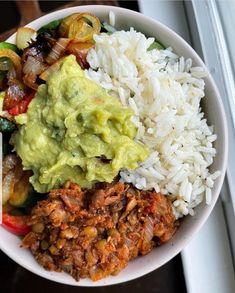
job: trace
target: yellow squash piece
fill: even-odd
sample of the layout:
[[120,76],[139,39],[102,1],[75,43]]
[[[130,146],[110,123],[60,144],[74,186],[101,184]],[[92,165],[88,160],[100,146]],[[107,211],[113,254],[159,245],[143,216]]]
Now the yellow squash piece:
[[28,198],[30,189],[29,178],[29,172],[26,172],[24,176],[18,181],[14,184],[14,188],[13,191],[10,196],[9,203],[13,206],[18,207],[25,203]]
[[27,27],[21,27],[17,30],[16,37],[16,44],[18,48],[23,50],[24,49],[28,47],[30,43],[36,36],[36,31],[34,29]]
[[16,71],[17,75],[20,76],[21,74],[22,67],[21,63],[21,59],[19,55],[10,49],[0,49],[0,58],[2,57],[6,57],[10,59],[12,62]]

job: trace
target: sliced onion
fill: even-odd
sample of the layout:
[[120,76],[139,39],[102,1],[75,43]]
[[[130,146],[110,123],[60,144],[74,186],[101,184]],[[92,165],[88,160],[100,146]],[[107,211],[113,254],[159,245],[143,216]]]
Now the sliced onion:
[[137,202],[136,198],[132,198],[128,203],[126,207],[126,211],[129,212],[133,209],[134,209],[137,204]]
[[120,218],[120,220],[125,218],[130,212],[133,208],[134,209],[137,204],[137,201],[135,197],[133,197],[128,203],[126,207],[126,209],[123,213]]
[[45,70],[47,66],[43,63],[38,60],[34,57],[33,56],[29,56],[23,67],[23,73],[25,74],[29,74],[38,75]]
[[27,60],[24,65],[23,68],[23,73],[25,74],[23,78],[23,82],[29,87],[35,90],[37,90],[38,86],[36,83],[37,76],[43,72],[48,67],[43,62],[32,56],[28,56]]
[[27,74],[23,77],[23,80],[24,84],[30,88],[35,90],[36,91],[38,87],[38,83],[37,85],[36,82],[37,76],[35,74],[31,73]]
[[61,58],[52,65],[49,67],[43,72],[42,73],[39,77],[41,79],[45,81],[47,81],[47,80],[52,73],[58,70],[59,70],[61,64],[64,59],[64,57]]
[[75,13],[73,14],[72,14],[64,18],[61,24],[60,23],[59,32],[60,36],[64,37],[68,35],[68,33],[69,27],[73,20],[75,20],[79,15],[79,13]]
[[80,13],[69,25],[67,34],[69,38],[74,39],[75,39],[80,42],[85,42],[94,40],[93,39],[93,35],[95,34],[99,34],[101,29],[101,25],[99,19],[95,16],[89,13]]
[[23,169],[20,158],[18,157],[14,154],[10,154],[4,157],[2,165],[3,169],[2,191],[3,200],[3,204],[7,204],[7,200],[11,204],[15,203],[19,197],[28,192],[29,188],[29,177],[31,176],[31,172],[29,171],[23,171]]
[[17,164],[17,162],[18,160],[16,155],[10,154],[8,155],[6,155],[3,160],[2,164],[2,168],[3,178],[10,170],[14,169]]
[[18,104],[24,97],[25,95],[24,88],[21,82],[17,81],[19,80],[12,79],[10,83],[10,85],[7,89],[5,93],[5,95],[3,103],[3,110],[8,110],[12,108]]
[[48,56],[46,58],[46,62],[50,65],[57,61],[63,54],[65,51],[67,47],[70,42],[70,39],[66,38],[59,38],[57,42],[56,42]]
[[14,170],[18,163],[19,163],[18,160],[17,156],[13,154],[8,154],[10,155],[5,156],[2,163],[2,173],[3,177],[2,184],[2,201],[4,205],[9,199],[12,193],[13,193],[15,181],[16,181],[15,174]]
[[154,227],[154,223],[152,218],[148,216],[147,215],[146,220],[144,226],[144,231],[143,242],[142,246],[146,245],[150,244],[149,243],[152,239],[154,235],[153,231]]
[[82,69],[88,69],[89,67],[89,65],[86,59],[88,53],[90,49],[94,47],[94,43],[88,42],[84,42],[84,43],[73,41],[68,46],[66,50],[67,53],[75,55],[76,57],[77,62],[78,62]]
[[3,182],[2,183],[2,200],[3,206],[8,201],[10,197],[13,192],[14,189],[15,179],[14,171],[10,171],[4,178]]
[[7,76],[8,85],[12,84],[13,83],[14,85],[14,80],[16,80],[17,76],[16,71],[14,67],[13,67],[8,71]]

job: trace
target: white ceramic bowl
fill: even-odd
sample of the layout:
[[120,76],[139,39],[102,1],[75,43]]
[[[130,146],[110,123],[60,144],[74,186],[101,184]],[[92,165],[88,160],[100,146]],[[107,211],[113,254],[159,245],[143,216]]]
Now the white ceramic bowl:
[[[212,77],[209,75],[206,79],[206,96],[203,100],[203,109],[210,124],[214,125],[215,132],[218,136],[215,146],[217,150],[217,155],[211,168],[212,172],[216,170],[221,170],[221,175],[216,181],[212,193],[212,201],[211,205],[201,204],[196,210],[196,214],[194,217],[188,216],[184,218],[179,229],[171,241],[155,249],[146,256],[139,257],[129,263],[128,267],[115,277],[111,276],[97,282],[93,282],[88,279],[82,279],[78,283],[70,276],[64,273],[49,272],[43,269],[34,259],[29,250],[20,248],[20,239],[0,227],[0,248],[11,258],[19,264],[30,271],[48,279],[65,284],[80,286],[101,286],[115,284],[134,279],[150,272],[158,268],[171,259],[182,250],[193,236],[198,232],[209,216],[215,204],[221,189],[226,169],[228,146],[228,139],[226,119],[222,102]],[[166,46],[170,46],[180,55],[192,58],[194,66],[204,66],[203,62],[193,49],[179,36],[167,27],[156,21],[141,14],[128,10],[120,8],[107,6],[80,6],[57,11],[42,17],[30,23],[28,26],[37,29],[53,20],[61,18],[75,12],[90,12],[94,14],[102,20],[108,21],[109,10],[112,10],[116,16],[116,27],[119,29],[124,29],[128,30],[131,26],[149,36],[155,37]],[[7,40],[13,43],[15,40],[15,34]]]

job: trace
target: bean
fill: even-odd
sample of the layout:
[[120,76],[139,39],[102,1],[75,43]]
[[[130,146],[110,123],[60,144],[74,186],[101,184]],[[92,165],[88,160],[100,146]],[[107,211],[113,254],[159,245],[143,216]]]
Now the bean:
[[70,229],[68,228],[60,232],[60,237],[63,238],[70,239],[75,237],[75,233]]
[[47,250],[49,246],[48,242],[44,240],[42,240],[40,244],[42,250]]
[[32,231],[36,233],[42,233],[45,227],[43,223],[35,223],[32,227]]
[[51,245],[49,249],[50,253],[53,255],[58,255],[59,253],[58,249],[53,245]]
[[104,239],[100,240],[96,243],[96,248],[101,251],[105,251],[105,249],[107,241]]
[[56,247],[59,249],[63,248],[63,247],[65,244],[66,240],[64,239],[59,239],[56,243]]
[[84,227],[83,231],[85,235],[91,238],[95,238],[96,237],[98,233],[96,228],[92,226],[86,226],[88,227]]

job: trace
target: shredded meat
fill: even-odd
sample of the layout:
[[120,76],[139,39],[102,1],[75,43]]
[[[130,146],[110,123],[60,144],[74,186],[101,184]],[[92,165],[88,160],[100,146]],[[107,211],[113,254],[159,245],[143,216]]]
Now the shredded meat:
[[140,191],[129,185],[121,183],[109,184],[100,184],[90,190],[82,190],[78,185],[71,183],[66,183],[64,188],[51,191],[48,199],[39,202],[32,211],[31,218],[29,224],[33,230],[23,239],[22,246],[30,249],[38,262],[45,268],[49,270],[64,271],[70,274],[76,279],[88,277],[95,281],[110,275],[115,275],[128,265],[128,261],[140,255],[144,255],[152,250],[156,246],[168,241],[176,231],[177,225],[170,203],[161,193],[146,191]]

